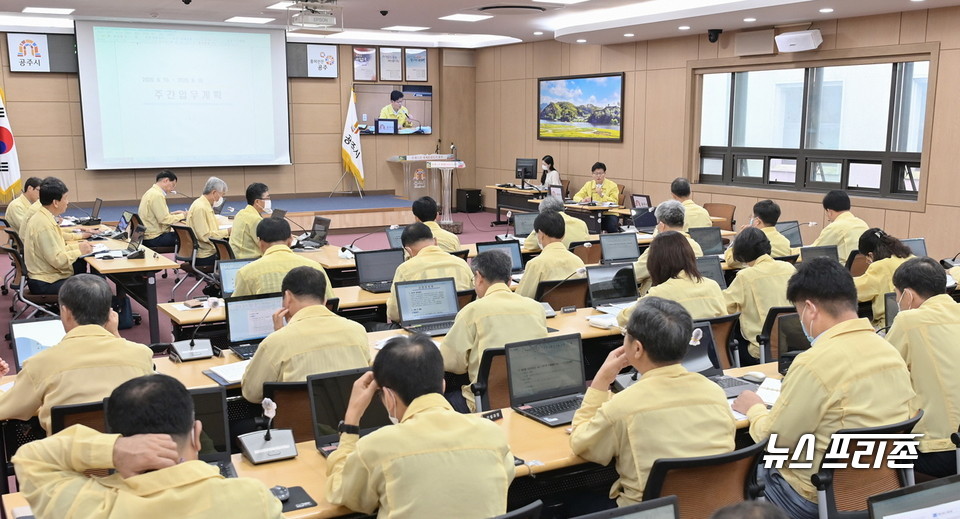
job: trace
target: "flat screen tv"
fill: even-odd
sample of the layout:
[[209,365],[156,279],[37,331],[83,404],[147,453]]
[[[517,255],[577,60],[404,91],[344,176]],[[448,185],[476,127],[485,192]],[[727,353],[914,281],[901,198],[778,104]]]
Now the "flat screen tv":
[[[432,85],[371,84],[354,84],[358,122],[361,134],[403,135],[432,133]],[[403,97],[400,109],[407,114],[406,120],[402,123],[396,119],[391,119],[384,110],[391,106],[391,94],[395,91],[401,92]],[[396,121],[395,125],[389,121]]]
[[624,73],[605,74],[546,78],[540,78],[538,88],[538,140],[608,141],[623,142],[623,115]]

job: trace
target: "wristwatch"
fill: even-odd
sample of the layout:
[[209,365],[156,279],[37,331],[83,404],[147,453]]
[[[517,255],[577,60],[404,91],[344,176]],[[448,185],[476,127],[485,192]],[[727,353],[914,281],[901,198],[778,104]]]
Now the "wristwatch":
[[352,434],[359,435],[360,430],[358,425],[350,425],[346,424],[342,419],[338,425],[337,429],[339,434]]

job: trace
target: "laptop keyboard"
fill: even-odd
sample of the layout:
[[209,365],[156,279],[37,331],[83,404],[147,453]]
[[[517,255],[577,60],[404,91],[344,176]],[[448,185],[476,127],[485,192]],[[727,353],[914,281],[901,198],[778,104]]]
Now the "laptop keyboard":
[[389,292],[392,285],[391,279],[386,281],[370,282],[361,283],[360,286],[363,290],[374,293],[380,293]]
[[225,478],[237,478],[238,476],[232,462],[209,462],[209,464],[218,468],[221,475]]
[[578,409],[581,405],[582,401],[582,397],[578,397],[568,400],[562,401],[535,407],[532,407],[526,411],[534,416],[541,417],[549,416],[573,410],[574,411]]
[[745,385],[753,385],[753,384],[737,378],[726,376],[718,376],[714,377],[709,378],[723,388],[728,388],[740,386]]
[[230,346],[230,348],[235,354],[244,360],[251,359],[255,353],[259,345],[257,344],[244,344],[240,345]]

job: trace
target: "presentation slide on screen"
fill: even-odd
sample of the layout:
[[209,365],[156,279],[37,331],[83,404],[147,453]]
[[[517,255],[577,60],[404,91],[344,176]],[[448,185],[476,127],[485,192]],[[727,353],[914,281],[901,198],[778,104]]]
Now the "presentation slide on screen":
[[289,135],[284,31],[200,26],[79,21],[76,25],[85,149],[88,169],[107,169],[290,164]]

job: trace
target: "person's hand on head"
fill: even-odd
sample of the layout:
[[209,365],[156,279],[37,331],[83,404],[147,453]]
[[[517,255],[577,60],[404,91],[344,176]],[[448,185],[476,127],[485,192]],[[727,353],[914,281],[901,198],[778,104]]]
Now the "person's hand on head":
[[149,471],[175,466],[180,460],[180,455],[176,444],[170,435],[164,434],[143,434],[127,437],[119,437],[115,443],[113,450],[113,466],[122,477],[127,478]]
[[273,323],[275,331],[279,330],[284,327],[285,323],[285,319],[289,313],[289,310],[285,308],[280,308],[272,314]]
[[755,405],[758,404],[764,405],[763,400],[753,391],[748,390],[741,393],[734,401],[732,408],[736,411],[742,414],[746,414],[749,409]]
[[361,418],[377,392],[380,388],[374,378],[372,371],[368,371],[358,379],[353,385],[344,421],[347,425],[358,425]]
[[625,352],[625,348],[621,346],[610,352],[598,371],[592,382],[591,387],[603,391],[609,390],[610,386],[615,380],[620,371],[629,365]]

